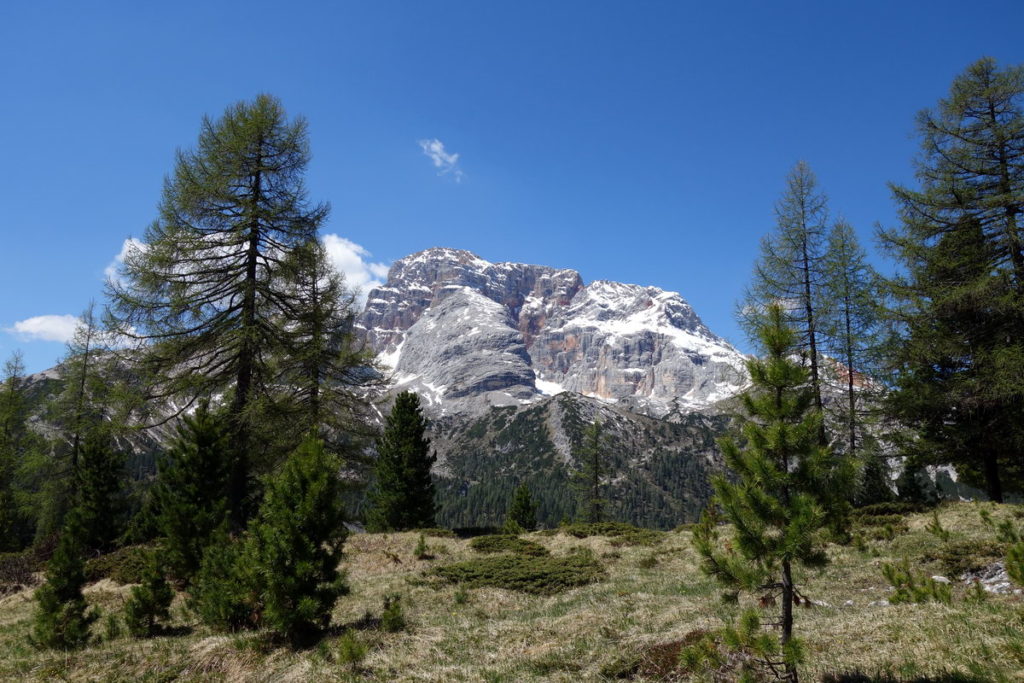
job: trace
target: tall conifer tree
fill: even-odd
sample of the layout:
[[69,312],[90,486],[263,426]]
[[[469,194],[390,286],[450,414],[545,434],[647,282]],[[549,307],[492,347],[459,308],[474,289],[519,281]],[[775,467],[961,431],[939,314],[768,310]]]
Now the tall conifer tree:
[[111,549],[124,527],[126,510],[124,456],[117,450],[109,433],[101,425],[92,427],[83,440],[73,499],[77,502],[77,512],[82,529],[82,541],[87,549],[105,551]]
[[579,449],[580,468],[576,473],[576,485],[578,489],[579,503],[585,521],[591,523],[604,522],[606,517],[607,499],[605,494],[607,486],[607,444],[600,421],[596,419],[584,430],[582,443]]
[[158,219],[145,231],[145,246],[128,251],[120,277],[109,280],[109,320],[118,333],[145,343],[138,366],[152,388],[151,398],[198,397],[228,391],[233,445],[232,481],[229,502],[236,528],[240,528],[251,505],[249,486],[254,454],[259,455],[262,442],[253,438],[265,402],[273,390],[273,358],[288,342],[287,321],[296,318],[299,303],[285,276],[288,253],[312,240],[328,212],[327,205],[308,203],[302,177],[310,157],[305,120],[289,121],[279,100],[262,94],[251,101],[232,105],[219,120],[203,119],[197,149],[179,152],[174,171],[165,183]]
[[990,57],[975,62],[953,81],[949,96],[917,117],[922,144],[917,164],[918,189],[892,185],[902,226],[880,233],[883,241],[902,266],[902,275],[889,280],[894,336],[888,348],[894,387],[889,405],[895,417],[917,429],[921,438],[911,443],[919,464],[954,463],[966,480],[983,485],[991,499],[1001,501],[1007,488],[1019,490],[1024,486],[1024,469],[1019,454],[1024,447],[1024,348],[1024,249],[1019,229],[1024,199],[1024,65],[1000,69]]
[[[787,178],[785,191],[775,207],[776,231],[762,239],[760,256],[755,265],[752,281],[740,306],[740,323],[750,337],[754,337],[765,321],[767,307],[775,303],[783,307],[787,320],[798,335],[794,349],[805,356],[810,370],[810,379],[815,406],[822,409],[820,354],[822,350],[820,305],[822,301],[819,290],[824,276],[824,260],[828,214],[826,197],[819,191],[816,177],[806,162],[797,163]],[[823,426],[819,439],[825,444],[825,435]]]
[[286,276],[297,300],[294,316],[288,328],[287,350],[280,360],[278,383],[288,389],[281,402],[284,431],[293,443],[314,430],[332,451],[345,454],[348,464],[366,464],[360,453],[374,435],[370,413],[370,395],[383,385],[385,375],[375,367],[372,354],[355,335],[356,302],[354,292],[347,287],[343,276],[331,264],[323,244],[316,238],[292,250],[286,263]]
[[837,410],[845,429],[845,453],[856,455],[872,442],[864,433],[866,417],[863,397],[870,393],[871,379],[874,374],[879,342],[879,277],[870,265],[851,225],[843,220],[838,220],[829,233],[822,289],[823,296],[828,298],[831,305],[824,307],[821,326],[826,348],[839,363],[839,378],[846,397]]
[[536,515],[537,507],[530,494],[529,487],[524,483],[516,488],[506,516],[506,527],[515,529],[517,527],[525,531],[534,531],[537,527],[537,520]]
[[418,395],[412,392],[402,392],[397,397],[392,410],[387,418],[383,434],[377,442],[376,484],[371,494],[368,527],[375,531],[402,530],[435,526],[435,491],[430,472],[436,457],[431,451],[430,442],[426,435],[427,422],[421,411]]

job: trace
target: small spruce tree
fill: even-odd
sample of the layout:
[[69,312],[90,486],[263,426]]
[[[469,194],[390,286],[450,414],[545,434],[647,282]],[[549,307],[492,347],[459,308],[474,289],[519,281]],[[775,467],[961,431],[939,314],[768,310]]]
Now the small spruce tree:
[[124,460],[122,454],[115,450],[112,437],[102,425],[96,425],[84,436],[77,473],[77,490],[75,496],[78,502],[78,512],[84,535],[82,539],[87,549],[105,551],[113,547],[114,542],[124,529],[126,514]]
[[244,539],[232,539],[224,526],[216,531],[204,552],[200,567],[189,588],[188,605],[199,617],[202,622],[216,631],[232,632],[244,629],[256,628],[259,624],[260,604],[260,586],[248,545]]
[[73,510],[66,516],[65,524],[56,549],[47,567],[45,584],[38,589],[35,596],[37,604],[30,640],[36,647],[69,650],[85,646],[90,640],[90,626],[98,617],[95,611],[88,609],[82,590],[85,583],[83,529],[79,511]]
[[210,410],[208,401],[202,401],[193,415],[184,417],[178,427],[176,437],[159,466],[158,481],[153,493],[156,510],[156,526],[163,538],[164,560],[170,576],[186,587],[200,567],[203,552],[214,533],[226,520],[231,454],[226,421],[219,420]]
[[371,506],[367,521],[371,531],[390,531],[434,527],[435,523],[435,491],[430,471],[437,457],[430,451],[430,441],[425,435],[427,422],[421,411],[418,396],[412,392],[402,392],[397,396],[395,404],[387,420],[383,434],[378,440],[378,458],[376,468],[376,484],[371,496]]
[[258,517],[250,527],[248,540],[250,553],[261,588],[263,624],[297,642],[316,636],[329,624],[332,610],[338,598],[348,592],[344,575],[337,571],[346,535],[339,461],[325,451],[323,441],[310,435],[288,458],[280,472],[268,480],[265,495]]
[[513,524],[526,531],[533,531],[537,528],[536,506],[531,497],[529,489],[525,483],[516,488],[506,517],[506,526]]
[[745,590],[766,592],[781,602],[779,659],[765,658],[765,666],[783,671],[785,680],[796,681],[800,648],[793,635],[793,606],[802,600],[794,580],[794,566],[818,567],[828,562],[821,533],[828,521],[819,500],[819,491],[848,486],[852,476],[851,467],[819,443],[821,412],[813,407],[815,399],[807,370],[791,359],[796,343],[794,332],[787,324],[781,307],[773,305],[768,307],[765,321],[757,330],[766,358],[746,363],[754,388],[741,396],[748,419],[743,427],[744,447],[730,437],[719,441],[727,464],[737,477],[734,481],[720,475],[714,479],[715,500],[735,529],[735,544],[727,548],[720,541],[714,515],[706,511],[694,534],[695,547],[703,559],[703,569],[734,591]]
[[596,419],[584,430],[583,441],[577,453],[582,466],[575,474],[575,482],[579,496],[579,504],[582,509],[584,522],[595,523],[605,521],[607,500],[605,496],[607,469],[607,447],[600,421]]
[[129,633],[136,638],[151,637],[157,634],[160,629],[159,621],[168,619],[170,606],[174,595],[173,591],[164,574],[164,570],[159,559],[154,553],[149,559],[141,585],[133,587],[125,608],[125,620]]

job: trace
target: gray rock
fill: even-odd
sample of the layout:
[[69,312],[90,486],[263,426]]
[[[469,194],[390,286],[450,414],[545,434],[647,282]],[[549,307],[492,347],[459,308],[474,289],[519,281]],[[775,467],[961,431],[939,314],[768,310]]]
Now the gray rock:
[[986,592],[998,594],[1008,594],[1014,591],[1003,561],[998,561],[982,569],[962,574],[960,578],[966,584],[980,583]]
[[450,409],[467,400],[480,406],[512,404],[517,400],[529,400],[537,394],[529,357],[520,334],[511,324],[507,309],[469,287],[449,286],[440,291],[437,303],[428,308],[406,332],[395,371],[395,379],[398,389],[415,388],[429,404],[438,402]]

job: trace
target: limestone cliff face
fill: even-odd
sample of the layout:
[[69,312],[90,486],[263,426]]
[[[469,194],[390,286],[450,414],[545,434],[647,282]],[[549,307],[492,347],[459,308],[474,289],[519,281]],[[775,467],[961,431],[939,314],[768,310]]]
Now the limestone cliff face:
[[746,384],[742,354],[705,326],[689,305],[676,292],[600,280],[585,286],[577,271],[516,263],[490,263],[466,251],[434,248],[401,259],[392,266],[386,285],[371,291],[358,324],[368,343],[394,371],[397,386],[418,390],[437,412],[479,412],[492,405],[524,404],[566,390],[622,404],[625,408],[658,415],[696,409],[739,392]]

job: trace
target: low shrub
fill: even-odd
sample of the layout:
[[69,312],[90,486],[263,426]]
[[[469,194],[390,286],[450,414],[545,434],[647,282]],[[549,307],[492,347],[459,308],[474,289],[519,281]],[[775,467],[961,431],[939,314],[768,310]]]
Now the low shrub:
[[591,553],[577,552],[564,556],[534,556],[501,554],[439,567],[433,570],[432,574],[447,582],[464,584],[468,587],[494,587],[541,595],[549,595],[604,579],[607,574]]
[[421,533],[416,546],[413,551],[413,556],[419,560],[431,560],[435,557],[430,553],[430,549],[426,542],[425,534]]
[[395,594],[384,597],[384,608],[380,620],[381,629],[392,634],[406,629],[407,624],[401,602],[401,595]]
[[490,535],[477,537],[471,540],[469,545],[473,550],[483,553],[493,553],[508,552],[531,556],[544,556],[549,555],[549,551],[543,546],[535,542],[512,535]]
[[853,517],[857,524],[863,527],[874,526],[896,525],[906,527],[905,515],[893,514],[880,514],[878,515],[861,515]]
[[351,629],[346,629],[339,639],[337,646],[337,662],[341,665],[347,666],[351,669],[353,673],[357,673],[368,652],[368,647],[361,641],[356,633]]
[[916,575],[911,569],[907,560],[903,560],[900,564],[884,564],[882,568],[883,575],[895,589],[889,600],[892,604],[909,603],[921,603],[934,601],[946,604],[950,604],[952,597],[951,586],[947,583],[943,583],[926,576]]
[[152,548],[141,545],[124,547],[109,553],[88,560],[85,564],[86,581],[92,583],[107,577],[118,584],[136,584],[142,582],[146,573],[149,554]]
[[143,638],[155,636],[162,630],[161,622],[169,619],[169,611],[174,595],[172,588],[165,578],[162,563],[153,555],[141,584],[133,587],[129,598],[125,606],[125,622],[128,631],[134,638]]
[[621,654],[603,666],[600,671],[601,675],[609,679],[621,679],[630,680],[636,678],[655,680],[678,680],[683,673],[679,661],[681,651],[704,637],[709,632],[702,630],[689,632],[683,639],[668,642],[649,644],[638,651]]
[[236,631],[258,626],[260,608],[259,591],[253,576],[253,563],[247,554],[243,540],[233,540],[224,535],[209,546],[204,553],[200,570],[191,586],[188,604],[204,623],[217,631]]
[[618,546],[627,545],[653,545],[662,541],[664,536],[664,532],[638,527],[632,524],[617,522],[600,522],[596,523],[575,523],[565,526],[560,529],[563,533],[579,538],[598,536],[607,537],[612,545]]
[[940,562],[946,575],[956,578],[967,572],[979,570],[987,567],[1003,558],[1007,549],[1006,544],[993,541],[979,540],[967,540],[947,543],[943,546],[926,553],[922,559],[926,561],[936,561]]
[[871,540],[892,540],[898,535],[908,532],[909,528],[904,517],[899,515],[874,515],[856,518],[856,534]]
[[853,511],[853,517],[885,515],[903,515],[922,512],[929,509],[928,505],[921,503],[898,501],[888,502],[877,503],[858,508]]
[[793,667],[805,658],[802,642],[794,638],[785,646],[781,646],[776,635],[764,629],[757,610],[751,609],[743,612],[737,621],[712,632],[706,632],[694,638],[679,651],[679,664],[683,672],[703,676],[716,681],[752,681],[779,680],[780,664],[787,662]]

